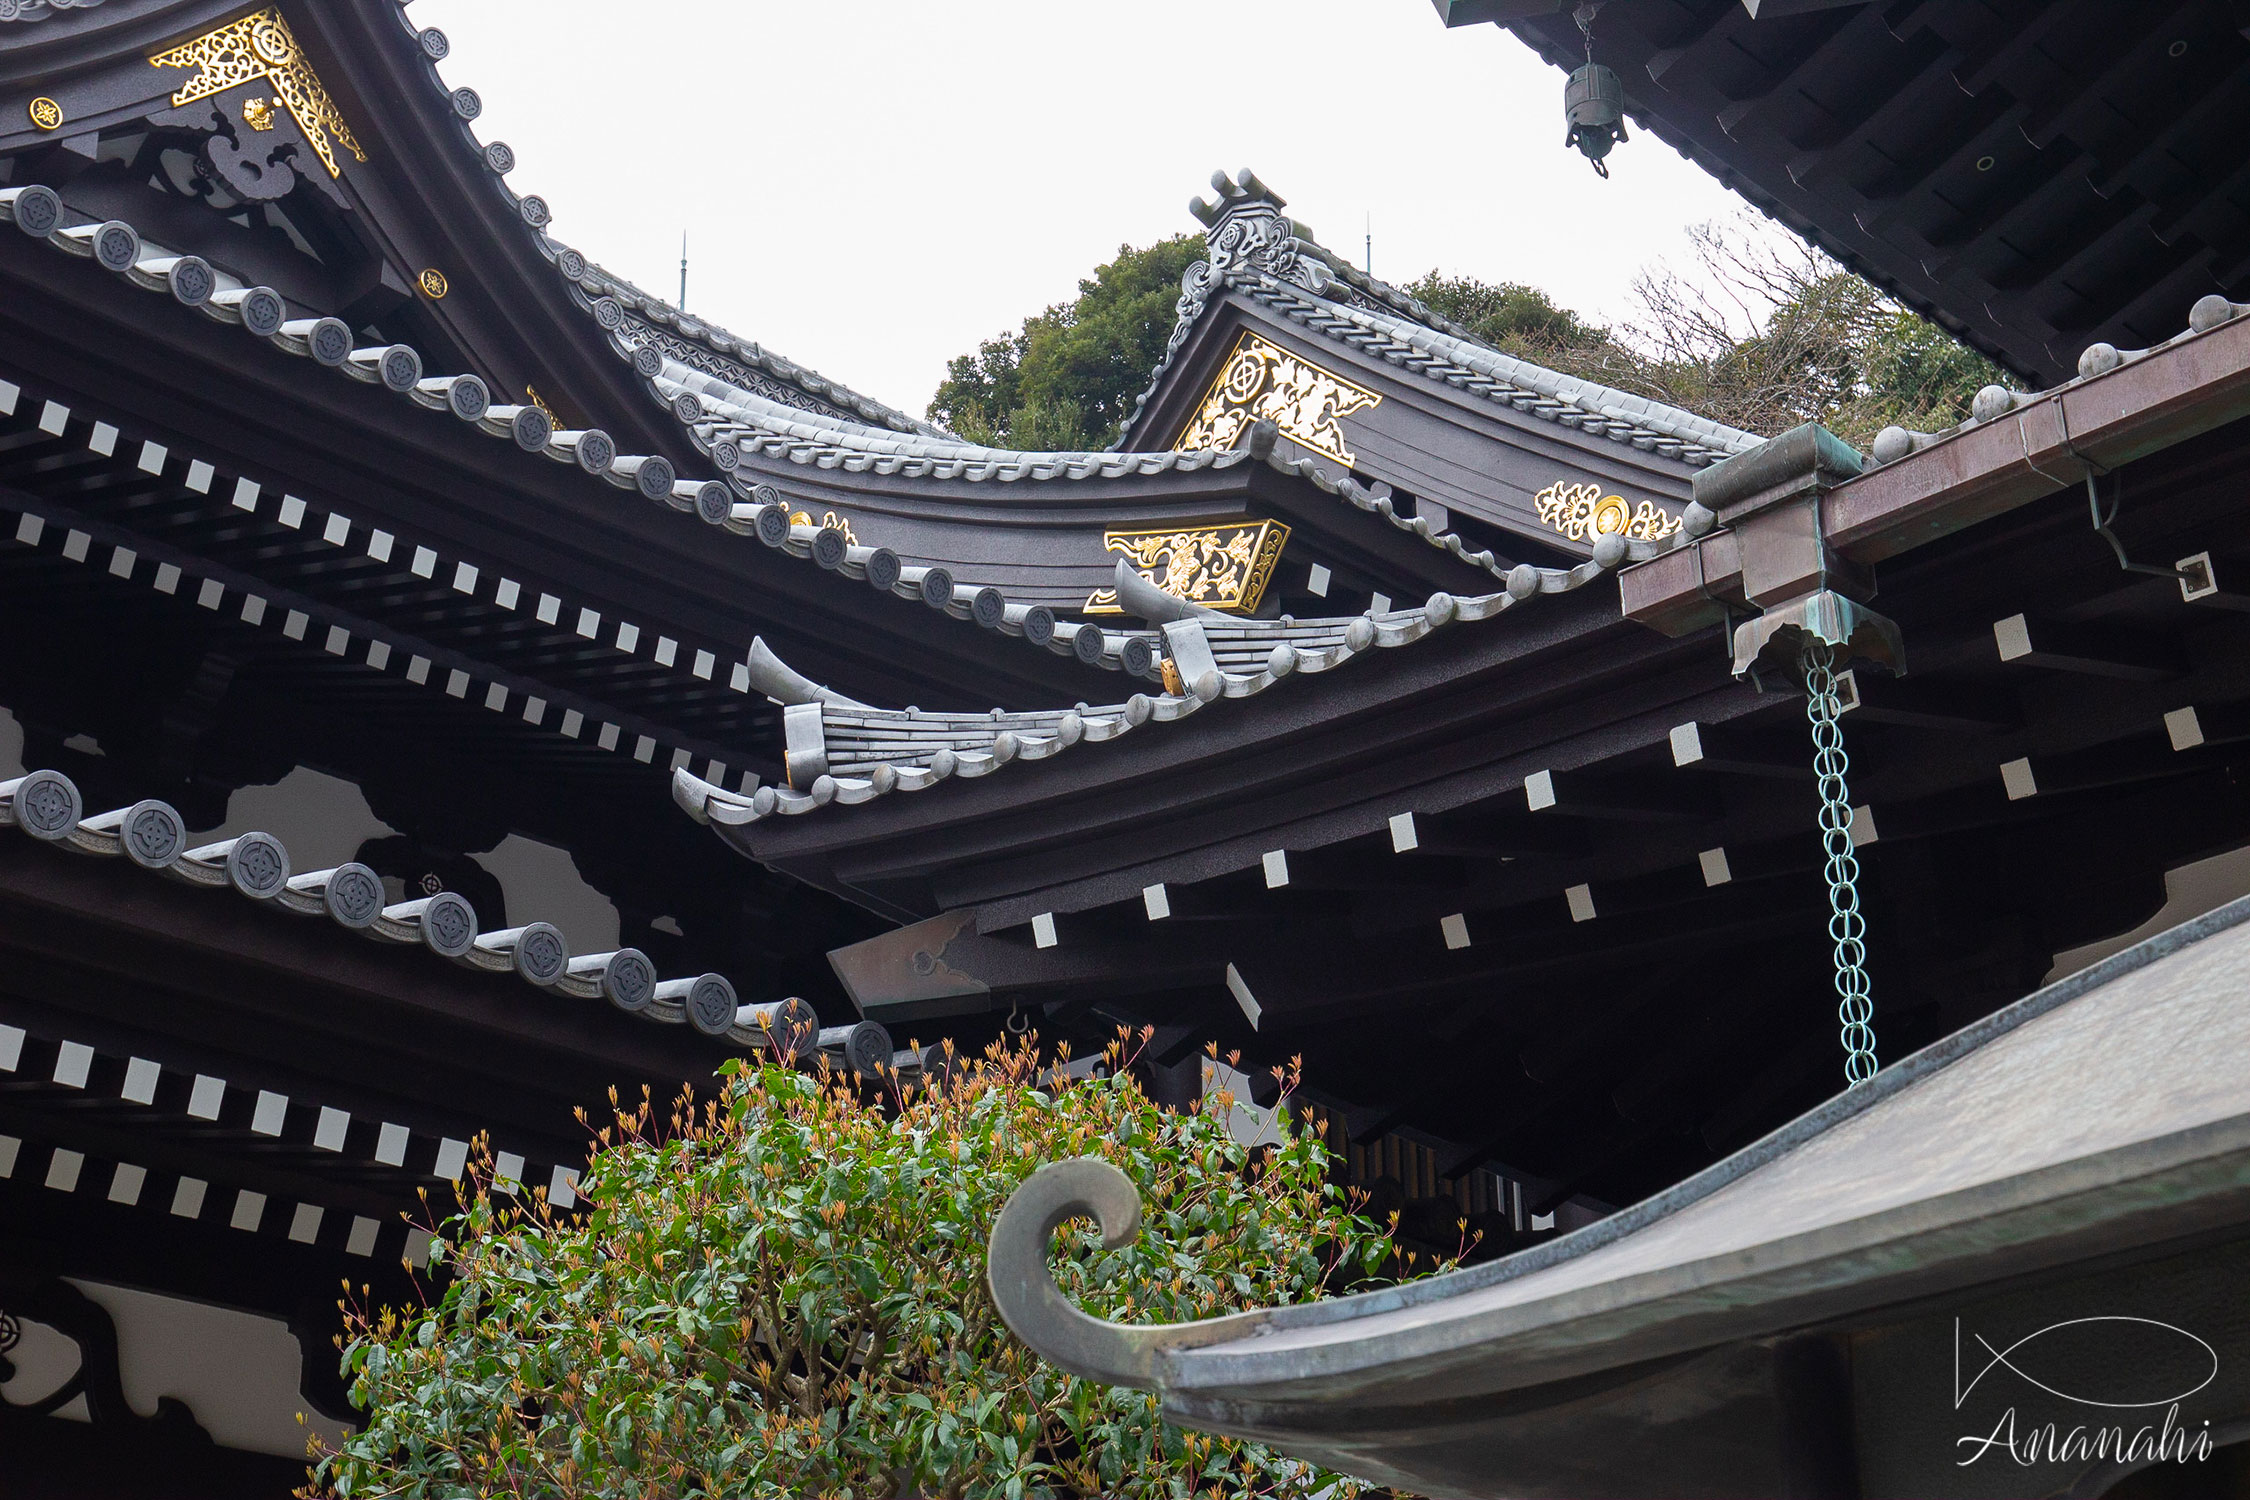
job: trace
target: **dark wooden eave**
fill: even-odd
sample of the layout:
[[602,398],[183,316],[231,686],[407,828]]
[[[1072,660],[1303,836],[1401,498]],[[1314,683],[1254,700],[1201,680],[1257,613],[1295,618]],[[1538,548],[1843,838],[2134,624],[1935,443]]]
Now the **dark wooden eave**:
[[[2089,343],[2142,348],[2172,332],[2198,296],[2250,287],[2250,174],[2234,146],[2250,116],[2250,14],[2221,0],[2126,6],[2103,0],[1875,0],[1871,3],[1769,4],[1754,18],[1744,0],[1611,0],[1595,23],[1595,58],[1622,76],[1630,117],[1770,214],[1967,342],[2042,384],[2065,377]],[[1565,0],[1434,0],[1447,25],[1499,22],[1560,70],[1582,64],[1586,47]],[[1617,157],[1617,191],[1632,191],[1631,147]]]

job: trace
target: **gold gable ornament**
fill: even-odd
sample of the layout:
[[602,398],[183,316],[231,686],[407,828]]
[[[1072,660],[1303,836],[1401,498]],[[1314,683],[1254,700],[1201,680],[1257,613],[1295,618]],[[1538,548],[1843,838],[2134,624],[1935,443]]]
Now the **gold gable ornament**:
[[50,97],[41,96],[32,100],[27,107],[28,117],[34,126],[44,132],[51,132],[59,128],[65,121],[65,113],[57,101]]
[[[150,57],[151,66],[197,70],[171,97],[176,108],[255,80],[268,80],[333,178],[341,176],[331,137],[362,163],[368,159],[340,112],[304,56],[278,7],[269,7],[229,23],[187,43]],[[254,130],[270,128],[272,102],[261,100],[246,102],[243,115]],[[268,124],[258,125],[251,105],[262,108]]]
[[1557,481],[1533,497],[1538,520],[1572,541],[1592,541],[1604,535],[1621,534],[1630,540],[1661,541],[1681,530],[1684,521],[1644,499],[1635,508],[1617,494],[1604,494],[1602,486],[1594,483]]
[[1377,407],[1383,398],[1267,341],[1255,333],[1245,332],[1178,440],[1178,450],[1225,449],[1241,446],[1252,423],[1261,420],[1273,421],[1282,436],[1348,466],[1356,461],[1346,444],[1339,419]]
[[[1286,524],[1270,520],[1228,525],[1104,533],[1105,549],[1122,554],[1151,584],[1185,602],[1221,612],[1249,615],[1257,610],[1291,530]],[[1086,614],[1122,614],[1115,588],[1104,588],[1090,595],[1083,609]]]

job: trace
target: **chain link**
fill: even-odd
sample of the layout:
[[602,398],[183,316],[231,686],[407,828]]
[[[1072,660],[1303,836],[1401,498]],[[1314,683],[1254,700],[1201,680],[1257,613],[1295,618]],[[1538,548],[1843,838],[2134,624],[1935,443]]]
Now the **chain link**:
[[1848,1086],[1867,1082],[1877,1071],[1869,978],[1865,971],[1865,926],[1856,889],[1859,871],[1851,835],[1853,818],[1847,781],[1849,761],[1843,745],[1834,647],[1809,636],[1801,653],[1821,805],[1820,828],[1826,854],[1825,873],[1830,905],[1829,933],[1834,947],[1835,983]]

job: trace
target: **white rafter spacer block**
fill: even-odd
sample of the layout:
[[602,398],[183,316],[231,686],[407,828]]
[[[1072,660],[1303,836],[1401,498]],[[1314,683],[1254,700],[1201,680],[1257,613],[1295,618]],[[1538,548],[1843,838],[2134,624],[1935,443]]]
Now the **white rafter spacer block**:
[[341,1152],[344,1148],[351,1118],[347,1111],[324,1105],[320,1110],[314,1141],[315,1147],[332,1152]]
[[380,1164],[396,1167],[402,1166],[409,1140],[409,1132],[406,1126],[386,1121],[380,1128],[374,1160]]
[[1597,916],[1593,895],[1589,885],[1581,884],[1568,888],[1565,893],[1572,919],[1577,924],[1592,920]]
[[1557,799],[1552,770],[1540,770],[1526,777],[1524,785],[1528,808],[1532,811],[1544,810],[1556,806]]
[[1707,887],[1716,887],[1732,882],[1731,869],[1726,851],[1723,846],[1699,852],[1698,859],[1703,880]]
[[1259,1029],[1262,1016],[1262,1007],[1234,964],[1230,961],[1226,970],[1226,983],[1238,1006],[1255,1031]]
[[73,1041],[65,1041],[60,1044],[53,1076],[54,1082],[65,1087],[83,1089],[87,1083],[95,1050],[86,1044]]
[[441,1139],[433,1167],[433,1175],[441,1180],[458,1181],[464,1176],[468,1147],[466,1142],[449,1137]]
[[127,1207],[137,1206],[146,1180],[146,1169],[137,1165],[120,1162],[114,1169],[112,1182],[107,1195],[108,1201]]
[[258,1095],[251,1127],[253,1132],[270,1137],[279,1137],[284,1131],[289,1100],[287,1095],[268,1090],[261,1090]]
[[1171,913],[1167,889],[1163,883],[1157,883],[1143,888],[1142,895],[1147,918],[1152,921],[1166,919]]
[[1470,948],[1471,942],[1464,914],[1456,913],[1442,917],[1440,925],[1445,945],[1449,951]]
[[197,1074],[192,1087],[188,1113],[191,1117],[211,1121],[217,1120],[222,1109],[226,1086],[226,1080],[214,1076]]
[[129,1059],[124,1083],[120,1095],[123,1100],[145,1106],[153,1104],[161,1072],[159,1065],[151,1060],[135,1056]]
[[2000,771],[2007,797],[2011,801],[2026,799],[2037,795],[2039,790],[2031,762],[2028,758],[2020,758],[2003,764]]
[[1394,853],[1410,852],[1418,848],[1418,834],[1414,814],[1409,811],[1391,816],[1388,825]]
[[2202,746],[2205,742],[2205,736],[2196,710],[2192,705],[2167,713],[2164,717],[2164,725],[2173,749],[2179,753]]
[[1262,865],[1266,886],[1270,889],[1285,887],[1291,882],[1286,851],[1273,849],[1262,854]]
[[311,1244],[316,1241],[324,1216],[323,1208],[315,1204],[301,1203],[295,1208],[287,1237],[294,1243]]
[[365,1258],[373,1255],[380,1226],[377,1220],[363,1216],[355,1216],[346,1243],[346,1252],[354,1256]]
[[199,1218],[204,1206],[208,1184],[202,1180],[183,1176],[176,1186],[170,1211],[175,1216],[191,1219]]
[[85,1159],[83,1153],[58,1147],[53,1151],[44,1184],[47,1188],[69,1194],[76,1190]]
[[240,1189],[238,1193],[236,1203],[230,1218],[230,1227],[246,1233],[255,1233],[261,1225],[267,1201],[266,1195],[249,1189]]
[[1054,915],[1050,913],[1042,913],[1034,916],[1031,925],[1036,948],[1045,949],[1057,946],[1058,938]]

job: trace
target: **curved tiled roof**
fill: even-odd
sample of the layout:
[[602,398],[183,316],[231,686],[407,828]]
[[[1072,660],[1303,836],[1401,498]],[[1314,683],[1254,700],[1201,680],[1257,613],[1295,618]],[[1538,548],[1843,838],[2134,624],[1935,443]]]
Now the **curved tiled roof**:
[[650,1022],[692,1024],[700,1033],[747,1048],[773,1048],[778,1024],[799,1053],[808,1045],[800,1001],[741,1006],[730,982],[718,973],[664,980],[651,960],[637,948],[573,957],[559,929],[540,921],[505,930],[480,931],[473,906],[454,892],[388,904],[380,875],[358,862],[308,873],[294,873],[287,848],[269,833],[253,832],[215,844],[190,848],[185,822],[169,804],[152,800],[97,815],[85,816],[80,792],[68,777],[49,769],[0,783],[0,828],[17,828],[40,842],[81,855],[126,859],[136,867],[202,888],[232,887],[238,894],[295,916],[323,917],[376,941],[419,947],[473,969],[513,974],[536,987],[583,999],[606,999],[620,1011]]
[[0,23],[12,21],[34,22],[48,19],[57,11],[89,8],[101,4],[103,0],[0,0]]
[[[802,815],[833,804],[857,805],[894,792],[918,792],[953,777],[979,778],[1017,760],[1043,760],[1082,743],[1106,743],[1150,723],[1173,723],[1223,700],[1252,697],[1293,676],[1319,674],[1350,663],[1374,649],[1404,647],[1454,623],[1492,619],[1539,596],[1572,592],[1624,563],[1678,544],[1631,544],[1614,535],[1603,538],[1594,558],[1567,570],[1517,565],[1501,590],[1467,598],[1436,592],[1421,607],[1311,620],[1235,618],[1200,609],[1159,591],[1120,560],[1115,574],[1122,606],[1151,620],[1156,630],[1129,636],[1151,654],[1160,648],[1169,690],[1160,695],[1134,694],[1122,703],[1025,712],[952,713],[874,708],[794,673],[760,641],[753,645],[749,665],[753,685],[783,707],[789,784],[739,796],[680,769],[673,777],[675,801],[743,852],[752,852],[734,831],[771,816]],[[1690,524],[1698,534],[1710,529],[1710,514],[1699,511]]]
[[1875,465],[1888,464],[1970,429],[2004,418],[2021,407],[2079,385],[2216,328],[2250,312],[2250,304],[2236,303],[2216,293],[2201,297],[2191,308],[2188,327],[2167,339],[2144,349],[2120,350],[2103,341],[2089,345],[2080,356],[2075,377],[2039,392],[2020,392],[1996,384],[1981,389],[1974,398],[1969,419],[1939,432],[1927,433],[1892,425],[1876,435],[1870,455]]
[[1361,348],[1390,362],[1549,420],[1699,464],[1714,463],[1758,445],[1762,438],[1659,402],[1554,371],[1493,349],[1478,341],[1429,328],[1405,318],[1324,299],[1263,274],[1253,282],[1243,278],[1244,290],[1302,325]]
[[1246,170],[1234,178],[1214,173],[1218,204],[1195,200],[1190,210],[1212,228],[1213,258],[1190,268],[1183,285],[1168,346],[1120,433],[1119,446],[1134,438],[1136,425],[1205,310],[1221,289],[1243,291],[1313,331],[1351,343],[1411,371],[1477,392],[1530,414],[1699,465],[1714,463],[1758,444],[1758,437],[1655,401],[1555,371],[1498,351],[1398,289],[1361,271],[1316,242],[1304,226],[1279,214],[1286,202]]

